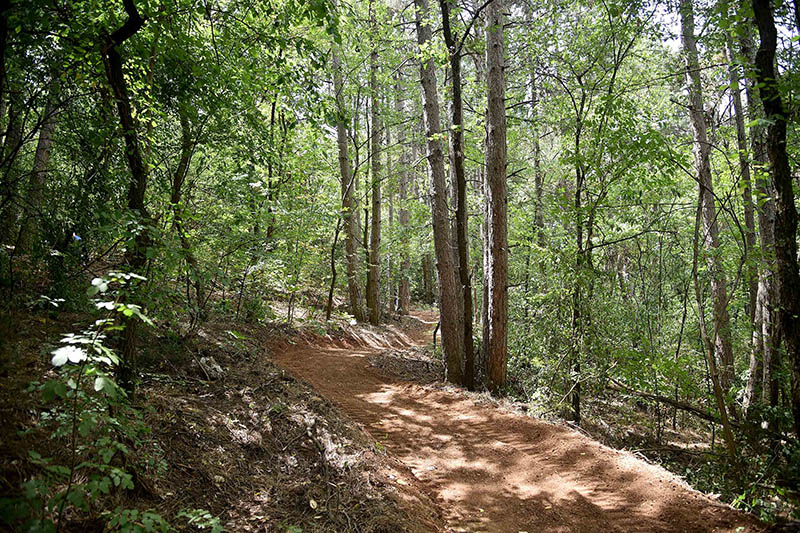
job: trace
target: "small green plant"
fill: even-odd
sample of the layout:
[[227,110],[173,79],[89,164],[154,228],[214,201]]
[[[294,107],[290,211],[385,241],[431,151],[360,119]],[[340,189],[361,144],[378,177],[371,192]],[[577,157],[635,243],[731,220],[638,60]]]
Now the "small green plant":
[[[144,279],[134,274],[112,273],[94,279],[88,292],[101,316],[82,332],[66,334],[51,354],[54,377],[43,382],[32,382],[28,389],[28,393],[39,393],[41,400],[41,428],[47,431],[55,444],[51,458],[35,450],[29,450],[29,461],[38,468],[39,474],[22,484],[20,497],[0,500],[0,518],[14,529],[49,532],[60,530],[68,518],[82,515],[88,519],[105,518],[109,529],[130,532],[164,532],[173,530],[166,520],[155,512],[115,507],[113,511],[108,510],[120,492],[134,488],[134,476],[130,468],[163,470],[164,462],[152,456],[161,450],[148,439],[150,430],[142,421],[141,413],[130,405],[124,391],[115,382],[114,373],[121,360],[107,344],[109,334],[122,329],[118,317],[131,317],[150,323],[140,307],[122,302],[123,288],[133,281]],[[221,531],[218,521],[204,510],[192,510],[178,516],[201,528],[210,527],[213,532]],[[141,461],[135,451],[146,447],[148,452]]]
[[242,305],[242,314],[247,322],[256,323],[263,321],[266,317],[266,307],[262,299],[258,297],[248,297],[243,300]]
[[188,525],[198,529],[209,529],[211,533],[220,533],[224,530],[218,517],[214,517],[211,513],[203,509],[191,509],[178,512],[178,518],[186,518]]
[[127,509],[117,508],[111,514],[108,526],[113,530],[117,530],[123,533],[132,533],[169,532],[174,530],[162,516],[156,513],[149,511],[142,512],[136,509]]

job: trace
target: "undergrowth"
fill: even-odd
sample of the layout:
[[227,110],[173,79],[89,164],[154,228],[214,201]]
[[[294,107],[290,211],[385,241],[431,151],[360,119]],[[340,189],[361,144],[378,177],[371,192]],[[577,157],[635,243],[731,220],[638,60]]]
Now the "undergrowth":
[[[51,368],[45,381],[32,381],[26,391],[37,398],[38,425],[18,430],[18,437],[39,441],[43,448],[26,450],[29,461],[34,467],[31,475],[21,483],[20,494],[0,499],[0,517],[10,528],[32,532],[54,532],[76,527],[127,532],[168,532],[177,530],[176,523],[188,524],[217,533],[223,530],[217,519],[202,509],[184,509],[169,519],[150,509],[125,508],[122,503],[122,493],[135,490],[135,479],[162,474],[166,468],[162,451],[144,422],[142,412],[129,402],[127,393],[116,383],[115,372],[120,367],[120,359],[109,345],[110,337],[123,329],[122,318],[151,323],[138,306],[124,302],[125,287],[144,279],[134,274],[110,273],[94,279],[88,291],[98,315],[87,328],[79,332],[65,334],[51,354]],[[60,301],[48,300],[49,304],[57,308]],[[35,439],[35,432],[45,439]]]

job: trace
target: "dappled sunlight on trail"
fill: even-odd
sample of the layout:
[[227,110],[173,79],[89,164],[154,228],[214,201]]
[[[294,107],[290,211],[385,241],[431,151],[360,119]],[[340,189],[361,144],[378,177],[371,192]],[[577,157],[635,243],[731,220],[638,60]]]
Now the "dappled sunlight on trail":
[[[370,341],[367,348],[350,349],[298,346],[276,356],[278,363],[313,385],[352,418],[361,424],[382,447],[409,467],[424,489],[440,506],[450,530],[498,532],[693,531],[761,531],[760,527],[749,517],[689,489],[676,477],[627,453],[612,450],[571,429],[508,412],[489,404],[478,404],[462,392],[423,386],[380,376],[365,359],[376,350]],[[415,334],[412,342],[426,343],[437,318],[429,313],[419,317],[430,329]]]

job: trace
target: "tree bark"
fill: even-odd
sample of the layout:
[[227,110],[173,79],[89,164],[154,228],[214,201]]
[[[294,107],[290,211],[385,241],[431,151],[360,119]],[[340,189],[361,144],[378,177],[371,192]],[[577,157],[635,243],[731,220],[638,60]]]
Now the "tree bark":
[[[702,88],[699,70],[699,63],[694,31],[693,5],[691,0],[681,0],[680,7],[683,46],[685,55],[687,83],[689,87],[689,110],[694,139],[693,148],[697,176],[702,202],[702,217],[707,266],[711,280],[711,290],[713,310],[714,337],[714,352],[720,371],[720,385],[726,395],[730,390],[733,378],[733,357],[730,328],[730,320],[727,308],[727,289],[726,278],[719,252],[720,247],[713,186],[709,154],[710,146],[707,136],[707,125],[704,113]],[[735,414],[734,408],[730,406],[731,415]]]
[[[267,160],[267,226],[265,234],[265,240],[269,249],[274,235],[275,217],[273,212],[274,194],[276,185],[275,182],[275,147],[274,134],[276,118],[276,110],[278,98],[277,95],[273,98],[270,108],[269,141],[269,152]],[[256,191],[253,191],[253,202],[256,203]],[[257,224],[258,217],[254,215],[254,220]],[[254,235],[258,237],[258,231],[254,230]]]
[[8,123],[2,151],[3,158],[2,163],[2,199],[0,203],[0,243],[7,244],[12,244],[16,242],[17,235],[15,231],[18,215],[18,193],[19,177],[16,162],[22,143],[22,125],[20,103],[18,99],[12,98],[8,105]]
[[[481,269],[482,273],[480,319],[481,331],[481,347],[477,363],[478,373],[485,382],[488,378],[488,365],[489,321],[488,316],[489,304],[488,273],[490,269],[489,251],[490,247],[488,236],[489,215],[488,198],[488,185],[486,181],[486,166],[485,161],[476,170],[476,181],[478,185],[481,201],[481,224],[480,228],[481,246]],[[476,77],[479,82],[485,82],[486,78],[485,54],[476,54],[473,56],[475,67]],[[484,141],[483,150],[486,154],[486,135]],[[479,5],[473,5],[477,9]]]
[[[126,149],[126,155],[131,176],[127,197],[127,207],[142,223],[146,227],[148,215],[144,202],[148,176],[148,169],[143,158],[126,81],[123,72],[123,60],[118,49],[124,42],[135,34],[143,27],[145,20],[140,16],[133,0],[123,0],[123,4],[128,17],[124,24],[110,35],[103,37],[100,44],[100,49],[108,82],[116,103]],[[135,393],[135,382],[137,375],[137,358],[138,318],[124,319],[124,329],[121,350],[122,355],[119,376],[121,385],[132,398]],[[136,234],[133,243],[126,251],[125,260],[132,272],[142,273],[147,262],[146,250],[150,240],[147,230],[143,229]]]
[[768,155],[776,193],[776,220],[774,228],[776,268],[778,280],[778,299],[780,306],[778,314],[786,353],[791,368],[791,402],[795,423],[795,431],[800,438],[800,276],[797,259],[797,217],[791,172],[786,147],[787,117],[782,98],[777,85],[777,73],[774,65],[777,45],[777,33],[769,0],[753,0],[753,10],[761,41],[756,57],[756,73],[760,89],[760,97],[766,118],[769,122],[767,142]]
[[[11,8],[11,0],[0,0],[0,122],[5,118],[8,110],[8,120],[7,129],[2,132],[3,141],[2,145],[0,167],[3,171],[0,181],[0,222],[0,244],[8,243],[11,239],[12,228],[17,214],[12,210],[16,186],[11,182],[10,169],[8,158],[11,152],[9,148],[9,136],[14,134],[12,123],[14,109],[9,100],[8,82],[6,72],[6,54],[8,43],[8,12]],[[21,136],[18,127],[17,136]]]
[[181,126],[181,155],[172,179],[170,202],[173,211],[174,225],[178,234],[184,258],[189,268],[195,292],[195,304],[197,311],[197,318],[203,321],[206,317],[205,306],[207,299],[199,264],[192,249],[185,226],[185,215],[186,211],[183,201],[183,194],[184,186],[194,151],[194,145],[191,134],[191,126],[185,110],[181,109],[179,118]]
[[[398,131],[398,143],[400,147],[399,180],[399,204],[398,214],[400,229],[401,256],[400,263],[397,311],[402,315],[408,315],[410,306],[410,283],[409,278],[410,272],[409,227],[409,213],[406,203],[408,199],[409,169],[408,153],[406,147],[406,138],[405,129],[402,125]],[[399,80],[396,89],[396,112],[399,117],[404,116],[404,102],[400,96]],[[400,73],[398,73],[398,81],[400,78]]]
[[487,8],[486,32],[487,82],[488,91],[486,123],[487,127],[486,180],[488,187],[488,208],[489,212],[488,237],[489,247],[488,294],[488,338],[487,351],[489,386],[495,392],[505,385],[507,360],[507,310],[508,258],[507,229],[507,186],[506,167],[507,159],[505,102],[504,13],[504,1],[494,0]]
[[439,0],[442,14],[443,34],[449,54],[452,96],[451,107],[451,148],[453,159],[453,176],[455,181],[456,197],[456,230],[458,251],[459,275],[461,285],[463,304],[464,352],[465,369],[464,374],[464,384],[468,390],[474,390],[475,363],[472,320],[473,309],[472,292],[469,267],[467,204],[465,171],[464,167],[463,110],[461,74],[461,52],[450,26],[450,0]]
[[757,299],[758,323],[753,335],[756,335],[761,359],[755,362],[755,368],[751,367],[751,371],[760,382],[761,402],[765,405],[778,406],[779,380],[777,369],[779,361],[780,329],[776,321],[776,303],[778,299],[774,260],[775,254],[775,233],[776,212],[774,198],[774,188],[768,175],[762,175],[757,178],[757,188],[759,196],[758,214],[760,231],[759,236],[763,258],[759,278]]
[[800,2],[797,0],[793,0],[794,21],[796,26],[796,29],[800,30]]
[[5,110],[6,98],[8,91],[6,85],[6,53],[8,45],[8,13],[12,6],[11,0],[0,0],[0,121],[3,119]]
[[330,257],[331,279],[327,298],[325,316],[326,322],[330,321],[332,312],[334,293],[337,276],[335,253],[338,242],[342,221],[340,217],[337,222],[334,234],[334,238],[331,247]]
[[[481,327],[481,349],[478,360],[478,371],[482,375],[484,382],[488,382],[489,371],[488,366],[489,341],[490,337],[489,328],[489,285],[490,259],[489,222],[489,203],[488,184],[486,180],[486,166],[485,161],[480,168],[478,177],[481,188],[481,213],[482,271],[480,323]],[[484,154],[486,141],[484,137]]]
[[431,304],[436,301],[436,297],[434,283],[433,261],[430,253],[426,251],[423,255],[421,261],[421,265],[423,280],[423,298],[426,304]]
[[660,403],[664,403],[673,407],[690,413],[704,420],[714,423],[720,423],[719,417],[694,405],[669,397],[637,390],[630,387],[612,378],[606,386],[609,389],[627,394],[638,396],[638,397],[655,401]]
[[[778,405],[779,378],[776,369],[779,361],[780,329],[776,320],[777,283],[775,276],[774,253],[774,234],[775,216],[774,187],[767,166],[766,132],[762,121],[757,120],[764,116],[757,89],[755,79],[748,78],[745,84],[748,106],[748,114],[751,124],[749,129],[753,166],[756,170],[755,181],[758,200],[756,207],[758,217],[759,241],[761,248],[761,262],[759,266],[759,279],[757,299],[757,323],[753,333],[758,351],[755,362],[751,357],[750,366],[751,374],[745,392],[745,401],[749,394],[755,395],[758,390],[761,403],[765,405]],[[748,27],[740,36],[741,54],[755,64],[755,52],[753,48],[752,33]]]
[[342,68],[337,51],[332,51],[332,64],[334,80],[334,88],[337,111],[337,118],[336,122],[338,153],[341,183],[342,220],[345,231],[345,243],[346,269],[350,308],[350,312],[357,321],[363,322],[365,318],[362,298],[360,290],[358,270],[358,215],[356,211],[353,197],[354,183],[354,177],[351,169],[348,148],[346,113],[343,93],[344,87],[342,72]]
[[[760,330],[763,326],[764,294],[759,301],[759,289],[760,281],[758,265],[752,258],[756,245],[756,240],[750,159],[745,126],[745,118],[741,95],[740,83],[742,79],[734,58],[732,32],[730,26],[725,33],[724,50],[728,67],[729,79],[733,105],[737,139],[737,149],[742,185],[742,196],[744,209],[745,229],[746,269],[748,289],[748,312],[752,328],[749,366],[750,374],[743,397],[743,414],[745,414],[754,396],[757,382],[760,378],[764,349]],[[727,0],[723,0],[720,6],[723,16],[727,18],[730,25],[730,14]]]
[[[442,338],[447,380],[456,384],[463,384],[462,362],[463,344],[463,323],[462,304],[454,257],[451,247],[451,238],[447,197],[448,193],[444,162],[444,156],[440,139],[440,114],[434,62],[431,57],[423,57],[420,62],[421,83],[423,90],[427,135],[428,159],[432,175],[433,195],[431,203],[435,253],[439,287],[439,303]],[[429,12],[428,0],[415,0],[417,38],[421,53],[428,54],[428,47],[432,39],[430,26],[428,22]]]
[[[745,90],[748,104],[747,109],[748,118],[751,123],[749,128],[750,148],[753,163],[750,168],[755,169],[755,184],[757,199],[755,206],[758,219],[758,234],[761,258],[758,267],[758,281],[753,332],[753,347],[749,363],[749,375],[743,399],[743,409],[747,411],[753,402],[759,401],[764,405],[777,405],[778,397],[778,383],[777,374],[773,371],[778,360],[775,348],[780,341],[775,321],[775,312],[776,290],[774,260],[774,229],[775,219],[774,188],[767,170],[766,142],[764,128],[757,119],[764,117],[754,79],[747,78],[745,82]],[[754,63],[754,54],[751,31],[747,27],[739,40],[742,56]]]
[[44,190],[47,184],[47,168],[50,164],[50,150],[53,144],[53,138],[58,120],[58,83],[55,84],[50,92],[47,105],[44,112],[45,116],[39,134],[39,138],[36,143],[36,151],[33,157],[33,167],[28,182],[28,195],[25,205],[25,210],[17,241],[17,248],[20,253],[26,254],[32,251],[34,241],[38,240],[40,226],[39,221],[42,215],[42,202],[44,198]]
[[737,461],[736,443],[732,433],[724,391],[720,384],[719,372],[716,358],[714,353],[715,349],[716,331],[713,338],[709,334],[706,326],[704,305],[700,283],[698,277],[699,248],[701,221],[703,216],[704,202],[704,192],[701,188],[698,197],[694,231],[692,271],[692,276],[695,292],[695,296],[700,329],[703,352],[712,385],[712,389],[723,430],[724,439],[729,456],[733,463]]
[[[393,314],[396,307],[396,296],[395,271],[393,246],[388,246],[385,255],[387,266],[385,280],[386,301],[385,306],[387,313]],[[389,235],[393,236],[392,242],[396,234],[395,226],[394,194],[395,195],[394,187],[391,186],[387,192],[388,210],[388,229]],[[385,174],[388,178],[393,175],[392,161],[389,153],[387,149],[386,156],[386,169]],[[386,127],[386,133],[385,144],[387,147],[392,145],[390,128]]]
[[539,111],[539,96],[535,78],[532,74],[531,76],[532,94],[532,107],[534,124],[532,130],[534,154],[535,201],[534,223],[536,230],[536,243],[541,248],[546,247],[546,238],[544,230],[544,210],[543,201],[544,179],[544,172],[541,165],[541,148],[539,136],[540,130],[538,122],[540,114]]
[[44,112],[45,114],[39,133],[33,166],[29,179],[28,194],[25,209],[26,213],[23,218],[19,235],[17,247],[21,253],[30,253],[33,247],[33,243],[39,239],[42,204],[44,197],[44,190],[46,186],[48,169],[53,138],[57,123],[59,86],[58,82],[54,82],[48,98],[48,102]]
[[575,242],[576,246],[575,269],[575,278],[572,294],[570,360],[571,379],[569,380],[572,415],[572,420],[577,424],[581,424],[581,364],[580,360],[584,350],[584,303],[583,279],[586,266],[587,251],[584,245],[584,236],[583,193],[585,185],[585,170],[580,156],[583,127],[587,98],[582,78],[578,77],[578,81],[581,86],[580,104],[576,111],[576,127],[574,135],[575,171],[575,190],[573,200],[575,223]]
[[[380,102],[377,82],[378,60],[377,44],[373,40],[370,58],[370,92],[371,136],[370,149],[371,171],[371,226],[368,258],[369,262],[368,268],[366,297],[370,323],[374,325],[378,325],[381,313],[380,302],[380,255],[381,221],[380,138],[381,131],[380,118]],[[370,5],[372,32],[377,31],[376,26],[374,0]]]
[[[737,149],[742,185],[742,197],[744,210],[746,254],[752,254],[755,249],[756,241],[752,184],[749,160],[749,156],[745,124],[744,110],[742,102],[740,85],[741,77],[733,56],[733,41],[730,28],[725,34],[724,50],[728,67],[729,79],[732,96],[737,139]],[[748,257],[746,263],[748,294],[748,311],[751,323],[754,324],[758,279],[756,264]],[[724,11],[723,16],[728,16],[727,2],[723,2]]]

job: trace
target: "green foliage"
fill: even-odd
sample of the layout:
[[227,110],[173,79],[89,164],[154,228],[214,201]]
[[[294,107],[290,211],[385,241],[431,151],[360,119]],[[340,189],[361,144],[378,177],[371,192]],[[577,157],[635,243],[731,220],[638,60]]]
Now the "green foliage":
[[157,532],[166,533],[174,530],[159,514],[148,511],[141,512],[135,509],[126,509],[118,508],[113,511],[112,516],[108,523],[108,527],[113,531],[118,531],[122,533],[144,533]]
[[[40,473],[22,484],[20,497],[0,500],[0,514],[8,525],[32,531],[55,531],[64,524],[66,514],[80,513],[92,517],[103,516],[113,531],[136,532],[174,531],[165,518],[154,512],[117,508],[112,511],[103,510],[115,500],[115,495],[134,488],[134,470],[144,476],[149,469],[162,473],[165,466],[158,454],[162,453],[149,436],[150,430],[142,421],[141,413],[127,402],[126,394],[114,380],[114,370],[120,363],[119,356],[107,345],[108,335],[121,329],[119,322],[122,317],[151,322],[138,306],[122,303],[120,299],[131,282],[144,279],[139,275],[113,272],[93,280],[88,291],[100,316],[85,331],[63,335],[60,346],[52,351],[51,363],[55,377],[42,383],[32,382],[28,389],[28,393],[37,393],[41,399],[41,429],[48,432],[55,445],[53,457],[45,457],[34,449],[28,451],[30,461]],[[205,511],[192,510],[178,516],[201,528],[207,527],[216,532],[222,531],[217,520]],[[58,306],[58,302],[47,298],[48,305]]]
[[212,516],[209,512],[202,509],[193,509],[191,510],[184,510],[178,513],[178,518],[186,518],[188,525],[201,530],[209,529],[211,533],[220,533],[224,531],[223,527],[220,524],[219,518]]

